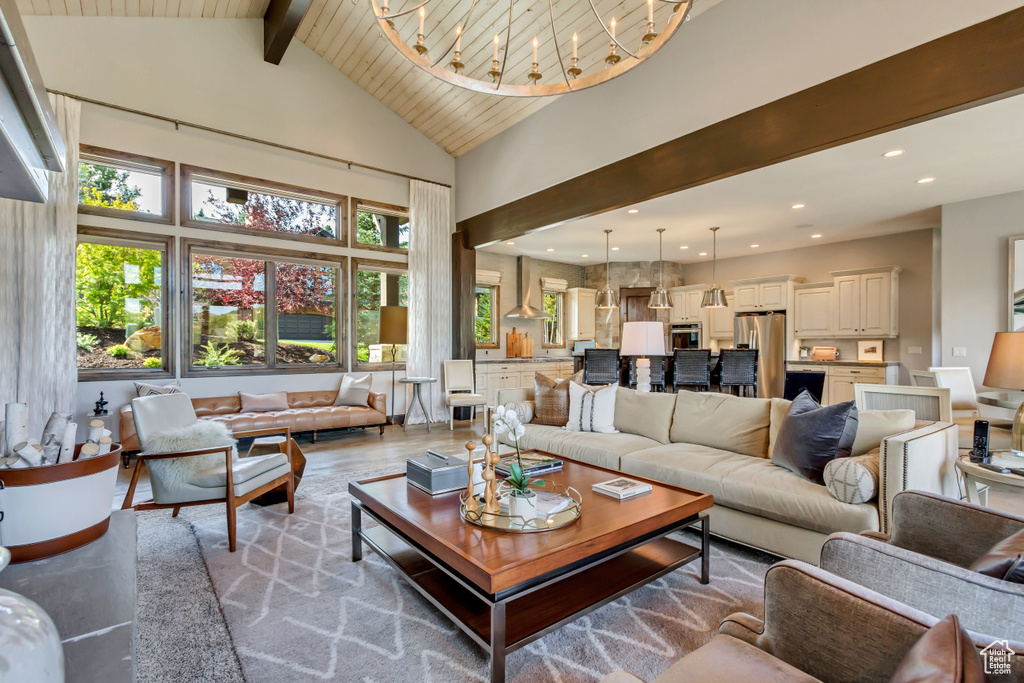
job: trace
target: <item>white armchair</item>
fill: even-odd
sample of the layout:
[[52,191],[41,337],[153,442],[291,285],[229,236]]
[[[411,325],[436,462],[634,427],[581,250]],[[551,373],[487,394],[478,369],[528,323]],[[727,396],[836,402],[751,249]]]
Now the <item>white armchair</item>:
[[[132,413],[141,448],[122,509],[148,510],[172,508],[175,517],[183,506],[222,503],[226,505],[229,551],[234,552],[236,548],[236,507],[277,488],[286,492],[289,514],[294,512],[294,481],[292,463],[290,428],[273,428],[234,433],[234,437],[252,437],[279,434],[285,434],[286,452],[232,460],[233,444],[193,450],[162,453],[146,453],[153,439],[166,430],[188,426],[199,422],[188,395],[178,393],[137,398],[132,400]],[[154,498],[135,505],[133,500],[143,462],[224,453],[224,463],[198,472],[184,482],[162,474],[160,468],[148,467]]]

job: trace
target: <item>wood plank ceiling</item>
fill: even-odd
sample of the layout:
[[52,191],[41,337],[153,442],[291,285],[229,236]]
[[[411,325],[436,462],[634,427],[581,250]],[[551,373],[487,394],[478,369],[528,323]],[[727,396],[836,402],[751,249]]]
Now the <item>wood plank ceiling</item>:
[[[451,155],[458,157],[554,101],[557,97],[533,98],[503,97],[472,92],[437,79],[408,62],[379,31],[368,0],[313,0],[295,35],[311,49]],[[19,9],[26,15],[57,15],[207,18],[262,18],[270,0],[18,0]],[[546,80],[561,77],[546,3],[536,2],[514,14],[506,80],[526,84],[534,35],[540,39],[539,61]],[[579,32],[580,65],[586,74],[604,66],[603,59],[608,50],[608,39],[590,12],[590,3],[577,0],[550,0],[557,29],[559,48],[567,66],[573,31]],[[491,66],[493,35],[500,33],[503,44],[509,13],[508,0],[476,0],[462,47],[467,75],[482,76]],[[437,59],[454,39],[454,26],[463,22],[471,0],[432,0],[427,6],[426,35],[432,58]],[[606,23],[615,15],[619,28],[619,40],[629,47],[639,43],[647,17],[644,0],[595,0],[595,5]],[[419,19],[413,14],[395,20],[396,29],[412,44]],[[654,2],[656,25],[665,26],[673,7],[668,2]],[[419,5],[421,0],[391,0],[393,13]],[[697,1],[690,15],[716,4],[718,0]],[[685,39],[685,26],[674,39]]]

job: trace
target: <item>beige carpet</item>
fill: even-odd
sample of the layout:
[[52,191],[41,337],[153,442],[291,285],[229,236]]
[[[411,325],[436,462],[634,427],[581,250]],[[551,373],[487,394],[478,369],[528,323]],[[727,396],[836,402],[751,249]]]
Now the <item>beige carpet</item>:
[[[214,509],[186,508],[178,520],[147,517],[142,526],[152,538],[146,553],[159,553],[158,536],[192,526],[209,576],[194,576],[195,606],[186,601],[178,607],[196,610],[214,634],[216,617],[207,607],[202,587],[211,581],[244,679],[250,683],[303,681],[424,682],[488,681],[488,660],[483,651],[405,583],[379,557],[368,551],[361,563],[350,560],[350,510],[346,476],[333,475],[304,480],[298,491],[296,514],[288,516],[284,505],[267,508],[244,506],[238,513],[238,552],[228,553],[223,512]],[[711,639],[723,617],[738,610],[762,616],[763,578],[772,557],[713,540],[710,586],[701,586],[696,562],[594,612],[508,656],[507,679],[514,682],[551,681],[561,683],[598,680],[609,672],[623,668],[649,681],[683,655]],[[140,665],[159,661],[158,651],[168,643],[154,643],[140,650]],[[158,613],[159,599],[140,580],[140,595]],[[230,663],[226,653],[201,655],[215,667]],[[165,625],[163,636],[173,639],[174,625]],[[382,473],[376,470],[352,476],[360,479]],[[160,585],[154,576],[146,584]]]

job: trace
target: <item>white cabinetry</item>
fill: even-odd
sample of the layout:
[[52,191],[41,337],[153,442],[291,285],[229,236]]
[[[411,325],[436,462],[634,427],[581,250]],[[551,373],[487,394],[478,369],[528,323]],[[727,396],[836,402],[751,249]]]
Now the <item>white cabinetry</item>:
[[727,307],[707,309],[709,312],[708,339],[734,339],[734,294],[727,291],[726,295]]
[[593,340],[596,336],[596,290],[585,288],[571,288],[566,291],[566,302],[568,310],[568,340]]
[[833,332],[836,337],[898,337],[898,277],[901,267],[888,267],[834,272]]
[[756,278],[745,280],[732,281],[735,300],[735,312],[778,311],[786,311],[793,299],[793,289],[796,284],[802,282],[804,278],[788,275],[786,276]]
[[672,300],[672,306],[670,317],[670,323],[693,323],[704,322],[706,315],[701,306],[704,291],[709,287],[705,285],[688,285],[670,288],[669,293]]
[[797,339],[808,338],[825,338],[831,336],[833,331],[833,285],[800,285],[796,287],[794,292],[795,324],[795,335]]
[[823,388],[822,405],[828,405],[855,400],[855,384],[881,384],[898,385],[898,365],[872,365],[868,364],[852,365],[838,365],[830,363],[809,364],[789,362],[786,366],[787,372],[820,372],[826,374]]
[[560,359],[552,358],[551,360],[537,361],[511,361],[499,363],[476,363],[476,391],[487,398],[488,404],[494,404],[496,393],[498,389],[524,388],[533,388],[535,373],[539,372],[555,379],[563,379],[572,375],[573,359]]

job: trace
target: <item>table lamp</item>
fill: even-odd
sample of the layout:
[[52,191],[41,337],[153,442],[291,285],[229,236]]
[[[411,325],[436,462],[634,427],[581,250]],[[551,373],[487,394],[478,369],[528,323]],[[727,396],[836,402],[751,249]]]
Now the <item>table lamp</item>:
[[408,308],[400,306],[381,306],[379,310],[379,320],[378,343],[384,345],[391,345],[392,359],[392,388],[390,401],[391,409],[390,424],[394,424],[395,371],[396,365],[396,346],[407,344],[407,334]]
[[[983,384],[987,386],[1016,390],[1024,390],[1024,332],[996,332]],[[1024,403],[1022,403],[1014,418],[1011,436],[1011,447],[1014,455],[1024,456]]]
[[620,355],[627,356],[636,356],[636,367],[637,391],[646,392],[651,391],[650,376],[650,360],[647,356],[653,355],[664,356],[666,351],[665,340],[665,328],[663,322],[627,322],[623,324]]

